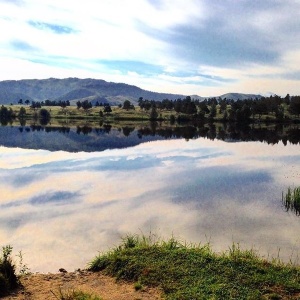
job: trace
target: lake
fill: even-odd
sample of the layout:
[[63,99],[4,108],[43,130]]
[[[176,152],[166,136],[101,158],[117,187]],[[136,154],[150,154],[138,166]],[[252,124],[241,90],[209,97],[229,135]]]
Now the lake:
[[[253,138],[253,132],[251,128],[240,133],[219,127],[202,129],[183,128],[179,129],[139,128],[132,127],[114,128],[109,126],[98,128],[81,127],[73,128],[49,128],[37,126],[2,126],[0,130],[0,187],[2,191],[0,201],[0,245],[13,245],[15,255],[21,249],[26,263],[33,272],[55,272],[62,267],[70,271],[84,267],[98,253],[117,245],[125,234],[134,233],[147,235],[151,232],[162,238],[174,236],[183,242],[200,243],[204,244],[209,242],[214,250],[221,251],[229,249],[233,242],[240,244],[241,248],[254,248],[262,255],[269,258],[278,256],[285,261],[297,261],[300,250],[300,219],[297,212],[286,209],[282,202],[282,193],[289,187],[300,186],[300,145],[296,138],[299,131],[298,126],[277,131],[270,129],[266,135],[264,127],[259,130],[258,138]],[[282,136],[282,132],[289,132],[288,138]]]

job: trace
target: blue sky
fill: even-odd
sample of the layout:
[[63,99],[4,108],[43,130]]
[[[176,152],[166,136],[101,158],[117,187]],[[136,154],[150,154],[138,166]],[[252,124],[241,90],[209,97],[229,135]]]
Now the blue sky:
[[271,92],[284,96],[288,93],[299,96],[300,64],[300,2],[292,0],[239,0],[129,0],[90,0],[80,1],[62,0],[0,0],[0,63],[1,69],[0,80],[43,78],[88,77],[132,84],[151,91],[167,92],[206,96],[219,95],[229,92],[256,93],[264,94]]

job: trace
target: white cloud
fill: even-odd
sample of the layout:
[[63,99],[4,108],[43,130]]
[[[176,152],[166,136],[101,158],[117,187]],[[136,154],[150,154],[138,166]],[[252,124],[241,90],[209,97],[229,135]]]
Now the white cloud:
[[[297,41],[300,34],[300,29],[296,21],[299,16],[298,4],[293,1],[286,2],[278,1],[273,5],[271,1],[262,3],[232,2],[226,1],[219,3],[202,0],[193,1],[167,0],[156,1],[136,0],[131,1],[109,0],[101,1],[88,0],[83,3],[76,1],[25,0],[16,5],[12,2],[0,1],[0,27],[7,29],[0,32],[0,56],[2,71],[0,80],[25,78],[72,77],[91,77],[134,84],[153,91],[159,91],[209,96],[233,91],[249,93],[272,91],[276,93],[287,93],[296,94],[298,90],[298,81],[296,75],[292,78],[285,76],[288,71],[298,72],[299,48]],[[138,61],[149,65],[154,64],[164,70],[160,73],[149,75],[145,67],[145,73],[128,68],[129,73],[99,64],[101,60],[124,61]],[[211,77],[209,82],[202,75]],[[66,28],[65,32],[59,32],[60,28]]]

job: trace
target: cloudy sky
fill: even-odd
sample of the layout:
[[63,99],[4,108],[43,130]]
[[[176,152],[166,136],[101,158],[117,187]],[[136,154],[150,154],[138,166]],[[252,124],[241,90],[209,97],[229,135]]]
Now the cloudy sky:
[[94,0],[77,1],[67,0],[0,0],[0,80],[43,78],[88,77],[132,84],[151,91],[168,92],[208,96],[224,94],[228,92],[259,93],[263,94],[271,92],[284,96],[288,93],[300,95],[300,1],[294,0],[105,0],[98,1]]

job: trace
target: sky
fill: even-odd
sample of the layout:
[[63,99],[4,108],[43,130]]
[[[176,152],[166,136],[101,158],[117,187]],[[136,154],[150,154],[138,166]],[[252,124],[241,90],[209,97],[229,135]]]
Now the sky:
[[0,80],[36,79],[77,77],[102,79],[108,81],[132,84],[151,91],[204,96],[213,96],[233,92],[260,94],[274,93],[283,96],[287,94],[300,95],[300,1],[296,0],[127,0],[87,0],[83,1],[61,0],[0,0]]

